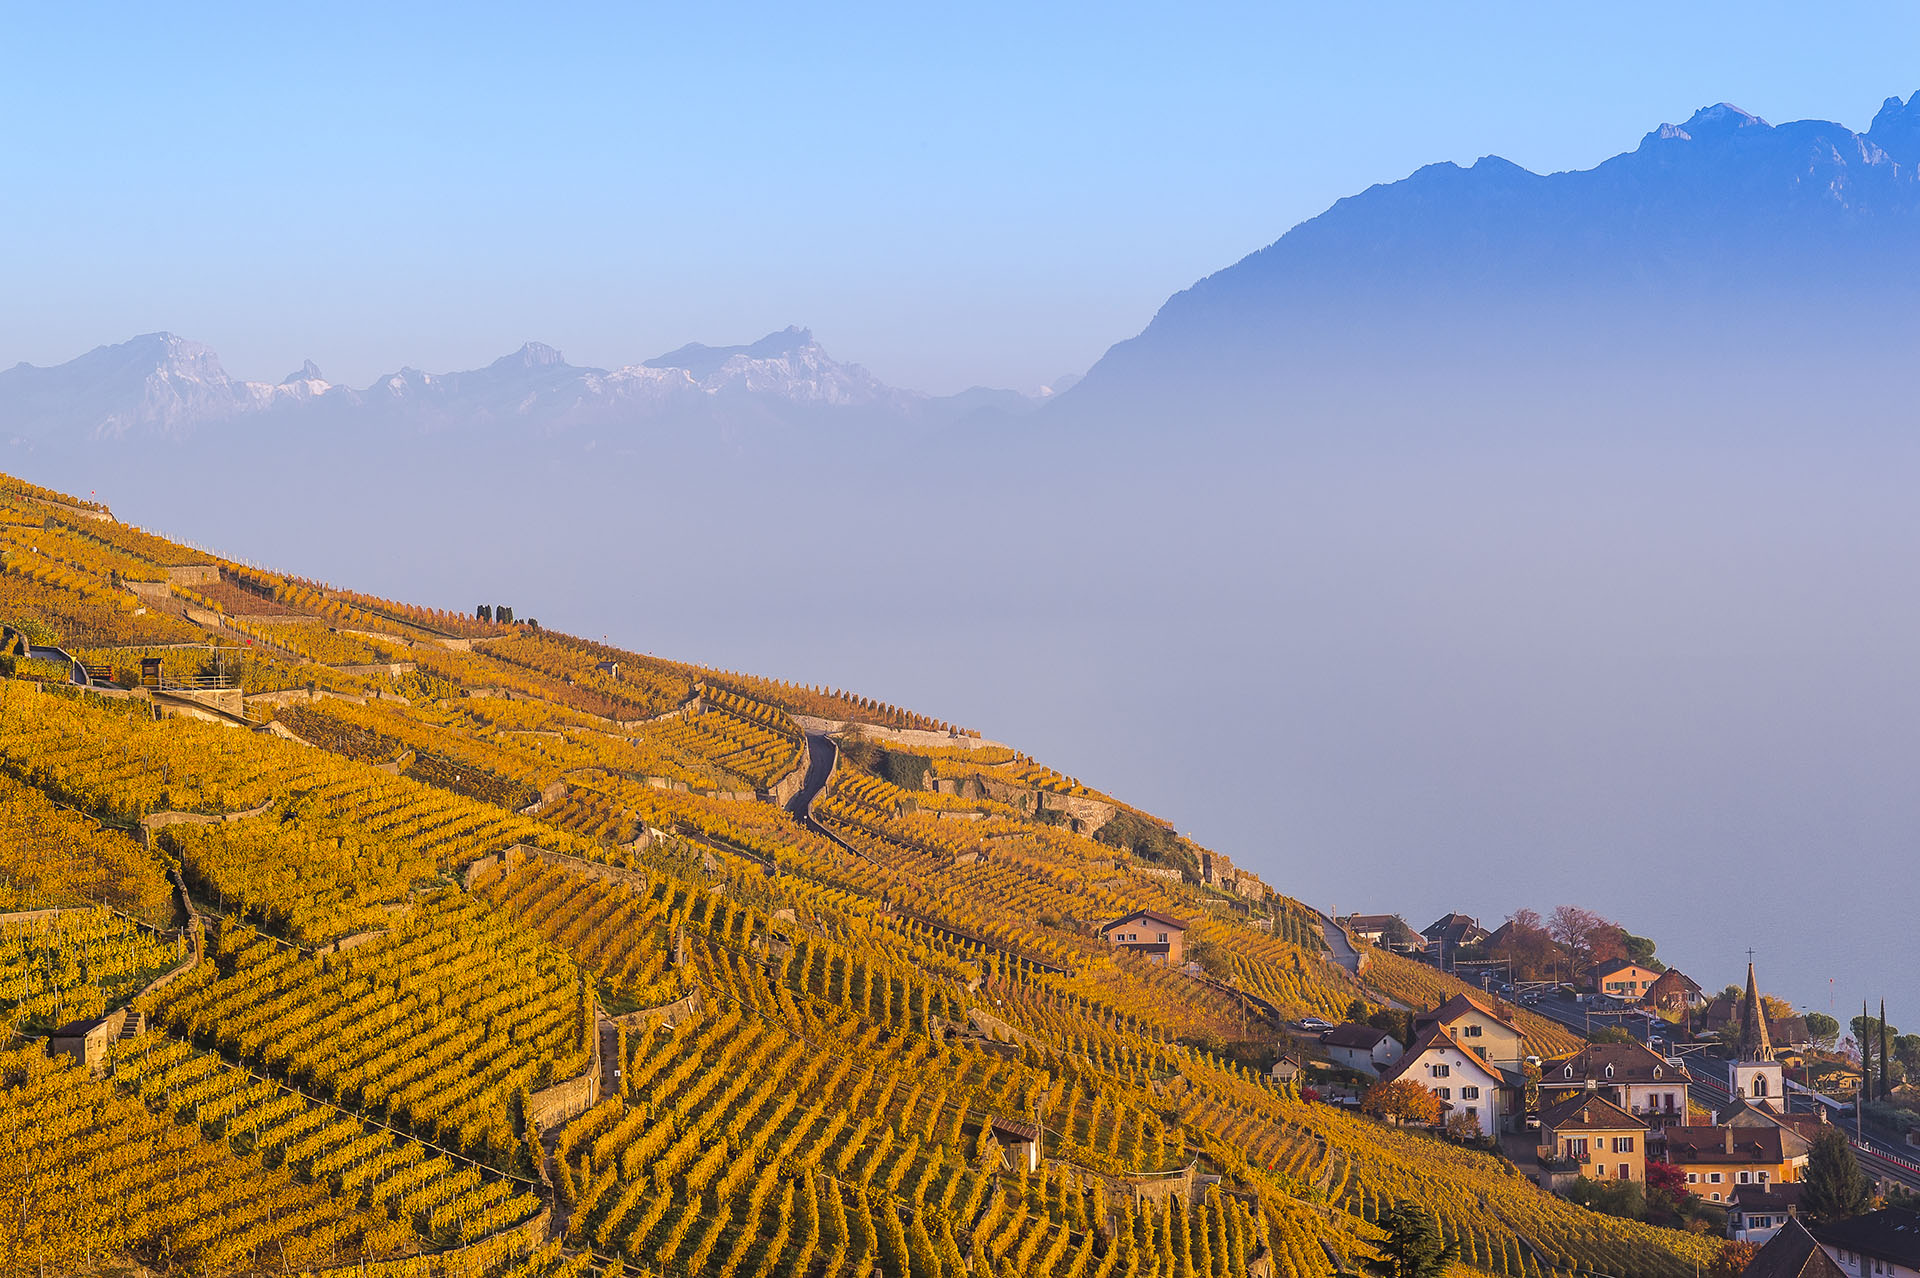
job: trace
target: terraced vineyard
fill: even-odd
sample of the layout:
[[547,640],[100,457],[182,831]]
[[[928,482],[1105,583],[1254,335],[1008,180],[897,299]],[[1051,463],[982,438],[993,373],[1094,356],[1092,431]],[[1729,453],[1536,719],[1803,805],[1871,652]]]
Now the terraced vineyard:
[[[0,1011],[13,1037],[0,1055],[0,1193],[34,1210],[0,1212],[0,1271],[130,1269],[173,1275],[378,1271],[413,1278],[567,1278],[589,1274],[815,1278],[1317,1276],[1373,1259],[1384,1209],[1406,1201],[1430,1211],[1471,1271],[1528,1278],[1590,1270],[1682,1278],[1713,1252],[1695,1237],[1593,1215],[1542,1192],[1487,1153],[1344,1114],[1273,1083],[1257,1067],[1299,1046],[1285,1021],[1445,999],[1459,983],[1383,954],[1357,978],[1329,959],[1313,911],[1229,876],[1207,883],[1133,847],[1171,831],[1076,779],[930,717],[860,695],[666,661],[523,625],[394,601],[206,556],[17,481],[0,481],[0,614],[12,631],[0,686],[0,915]],[[1143,907],[1186,920],[1190,963],[1165,963],[1109,945],[1098,924]],[[177,686],[217,663],[239,686],[208,694],[129,687],[148,658]],[[828,785],[793,796],[824,730],[839,734]],[[1572,1037],[1520,1014],[1535,1051],[1562,1051]],[[112,686],[74,687],[62,644]],[[1085,833],[1111,817],[1127,837]]]

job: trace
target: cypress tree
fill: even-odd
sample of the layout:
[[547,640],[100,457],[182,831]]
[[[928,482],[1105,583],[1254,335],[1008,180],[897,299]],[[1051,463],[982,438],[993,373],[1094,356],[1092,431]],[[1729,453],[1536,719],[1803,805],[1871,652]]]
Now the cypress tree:
[[1873,1099],[1873,1036],[1868,1004],[1864,999],[1860,1021],[1859,1044],[1861,1054],[1862,1072],[1859,1100],[1863,1104]]
[[1887,1024],[1884,997],[1880,1003],[1879,1032],[1879,1096],[1884,1097],[1891,1095],[1888,1058],[1890,1054],[1889,1030]]

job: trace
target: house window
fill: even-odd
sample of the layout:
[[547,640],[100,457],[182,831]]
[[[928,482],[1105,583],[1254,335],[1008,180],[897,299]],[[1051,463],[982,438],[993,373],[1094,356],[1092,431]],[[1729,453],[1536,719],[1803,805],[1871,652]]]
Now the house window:
[[1568,1155],[1576,1161],[1585,1161],[1588,1153],[1588,1141],[1584,1138],[1570,1139],[1568,1141]]
[[1451,1099],[1451,1089],[1447,1087],[1434,1088],[1434,1094],[1443,1100],[1447,1100]]
[[1165,933],[1158,934],[1159,943],[1167,943],[1169,940],[1169,934]]
[[1464,1086],[1461,1090],[1461,1095],[1462,1099],[1471,1100],[1478,1100],[1481,1092],[1477,1086]]
[[1686,1181],[1690,1184],[1698,1183],[1698,1174],[1693,1172],[1688,1172],[1686,1175]]
[[1756,1179],[1759,1184],[1768,1184],[1770,1173],[1763,1170],[1756,1173]]
[[1481,1037],[1483,1032],[1482,1027],[1477,1025],[1469,1025],[1464,1028],[1464,1036],[1470,1038]]
[[1632,1136],[1614,1137],[1613,1146],[1614,1152],[1632,1152],[1634,1147],[1634,1140]]
[[1669,1092],[1664,1094],[1664,1108],[1666,1112],[1671,1113],[1675,1112],[1676,1104],[1676,1097],[1675,1093]]
[[1450,1076],[1450,1064],[1434,1064],[1430,1066],[1432,1077],[1446,1077]]
[[1771,1216],[1762,1216],[1750,1217],[1747,1222],[1747,1227],[1753,1229],[1759,1229],[1771,1227],[1772,1221]]
[[1737,1183],[1742,1184],[1747,1184],[1751,1182],[1750,1172],[1742,1171],[1737,1174]]
[[[1716,1184],[1722,1183],[1722,1174],[1718,1172],[1714,1172],[1709,1174],[1709,1183]],[[1716,1200],[1719,1195],[1715,1195]]]
[[1721,1193],[1715,1192],[1711,1194],[1711,1200],[1717,1202],[1722,1201]]

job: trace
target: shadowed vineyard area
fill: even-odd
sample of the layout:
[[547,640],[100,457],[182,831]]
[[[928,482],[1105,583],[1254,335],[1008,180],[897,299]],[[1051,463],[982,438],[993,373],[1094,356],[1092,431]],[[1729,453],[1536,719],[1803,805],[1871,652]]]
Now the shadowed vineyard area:
[[[1688,1278],[1717,1251],[1697,1236],[1599,1215],[1543,1192],[1496,1153],[1331,1106],[1273,1065],[1318,1049],[1293,1023],[1436,1006],[1466,988],[1430,969],[1381,953],[1351,972],[1328,949],[1326,919],[1150,814],[974,732],[854,693],[656,659],[524,622],[400,603],[215,557],[116,522],[104,507],[0,478],[0,1017],[0,1273],[489,1275],[601,1274],[891,1278],[1326,1275],[1355,1271],[1376,1258],[1384,1213],[1406,1201],[1429,1212],[1466,1272],[1538,1278],[1596,1273]],[[1559,1025],[1508,1009],[1540,1055],[1580,1045]]]

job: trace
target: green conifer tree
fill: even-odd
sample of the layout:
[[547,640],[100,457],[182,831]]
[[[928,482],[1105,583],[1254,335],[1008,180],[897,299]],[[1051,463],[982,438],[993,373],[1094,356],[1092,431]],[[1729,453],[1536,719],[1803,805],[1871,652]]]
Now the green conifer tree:
[[1459,1254],[1457,1246],[1444,1242],[1438,1226],[1430,1214],[1417,1203],[1402,1199],[1383,1211],[1376,1222],[1388,1235],[1377,1245],[1381,1256],[1365,1262],[1369,1272],[1384,1278],[1441,1278]]
[[1803,1179],[1801,1211],[1812,1223],[1830,1223],[1862,1214],[1871,1207],[1871,1187],[1844,1133],[1836,1127],[1821,1130],[1814,1143]]

